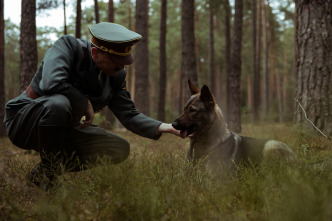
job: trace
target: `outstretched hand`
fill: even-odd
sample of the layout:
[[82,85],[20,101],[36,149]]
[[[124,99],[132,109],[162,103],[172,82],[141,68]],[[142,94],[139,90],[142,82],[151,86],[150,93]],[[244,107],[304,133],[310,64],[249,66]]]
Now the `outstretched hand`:
[[175,129],[172,125],[173,124],[163,123],[161,124],[160,124],[157,130],[157,131],[159,134],[162,133],[170,133],[175,135],[181,137],[180,132],[180,131]]
[[85,127],[89,126],[93,123],[94,115],[93,107],[90,101],[88,99],[88,103],[84,114],[85,118],[83,121],[83,124],[79,125],[78,128],[81,129],[85,128]]

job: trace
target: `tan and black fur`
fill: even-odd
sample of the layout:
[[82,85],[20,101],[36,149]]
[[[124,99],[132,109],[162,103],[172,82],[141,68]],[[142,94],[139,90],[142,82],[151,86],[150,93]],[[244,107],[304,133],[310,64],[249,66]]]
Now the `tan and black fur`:
[[184,112],[172,123],[173,127],[181,131],[181,136],[186,137],[190,135],[190,147],[187,155],[188,159],[196,163],[199,161],[205,161],[212,170],[222,165],[226,168],[235,168],[240,162],[249,163],[258,163],[265,159],[282,159],[286,161],[297,161],[294,152],[284,143],[274,140],[267,140],[241,136],[230,131],[228,128],[222,112],[216,103],[213,95],[207,86],[202,87],[201,91],[188,81],[189,87],[192,95],[185,105]]

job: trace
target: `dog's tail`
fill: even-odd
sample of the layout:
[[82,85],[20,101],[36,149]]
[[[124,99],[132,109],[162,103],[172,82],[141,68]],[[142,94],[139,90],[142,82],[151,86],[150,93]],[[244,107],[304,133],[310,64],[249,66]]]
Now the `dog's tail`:
[[279,141],[274,140],[270,140],[265,143],[263,151],[263,155],[264,159],[273,159],[282,160],[290,163],[297,162],[297,159],[295,154],[291,148],[284,143]]

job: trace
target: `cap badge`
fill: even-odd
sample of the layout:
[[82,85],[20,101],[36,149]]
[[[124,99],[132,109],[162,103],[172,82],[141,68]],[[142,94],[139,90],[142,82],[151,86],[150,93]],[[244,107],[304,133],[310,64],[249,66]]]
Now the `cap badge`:
[[130,53],[131,52],[132,46],[128,46],[125,48],[125,52]]

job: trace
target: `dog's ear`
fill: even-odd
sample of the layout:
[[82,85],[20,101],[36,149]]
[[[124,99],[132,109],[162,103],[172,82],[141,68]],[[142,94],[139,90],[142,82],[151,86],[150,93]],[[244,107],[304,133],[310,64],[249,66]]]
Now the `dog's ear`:
[[193,83],[189,80],[188,79],[188,83],[191,94],[192,95],[196,94],[200,92],[198,88],[192,84]]
[[213,95],[210,91],[208,87],[205,85],[204,85],[201,90],[201,93],[200,98],[203,102],[205,106],[206,106],[208,110],[213,110],[215,106],[216,102],[215,103],[215,99]]

